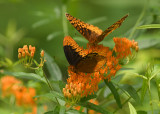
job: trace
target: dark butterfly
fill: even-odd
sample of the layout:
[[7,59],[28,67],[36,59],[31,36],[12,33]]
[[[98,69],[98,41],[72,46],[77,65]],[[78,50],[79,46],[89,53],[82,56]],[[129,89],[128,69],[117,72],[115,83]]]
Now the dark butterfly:
[[121,26],[122,22],[129,16],[127,15],[126,15],[119,20],[104,31],[103,31],[97,27],[84,22],[74,17],[67,13],[66,12],[66,16],[69,21],[81,35],[82,35],[92,44],[96,44],[102,41],[104,38],[105,37],[113,31]]
[[66,36],[64,39],[63,44],[64,52],[67,59],[70,65],[74,66],[76,72],[78,72],[91,73],[96,71],[102,67],[106,62],[106,61],[105,57],[100,55],[97,53],[91,53],[87,54],[73,39],[69,36]]

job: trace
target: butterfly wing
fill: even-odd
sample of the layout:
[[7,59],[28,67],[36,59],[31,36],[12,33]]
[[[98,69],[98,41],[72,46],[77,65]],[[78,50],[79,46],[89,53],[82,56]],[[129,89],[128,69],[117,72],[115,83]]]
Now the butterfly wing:
[[97,27],[86,23],[74,17],[67,13],[66,16],[69,21],[79,33],[85,37],[90,43],[94,43],[97,38],[101,35],[103,31]]
[[98,40],[94,42],[97,43],[98,43],[104,39],[104,37],[105,37],[116,29],[119,28],[124,21],[128,16],[128,14],[126,15],[119,20],[108,28],[96,39]]
[[76,66],[79,61],[86,55],[82,53],[84,52],[83,51],[81,47],[79,47],[79,46],[70,36],[66,36],[63,41],[63,47],[65,55],[70,65]]
[[91,73],[95,72],[101,68],[106,62],[106,58],[103,56],[101,56],[97,53],[91,53],[87,55],[80,61],[78,63],[76,66],[76,69],[80,72]]

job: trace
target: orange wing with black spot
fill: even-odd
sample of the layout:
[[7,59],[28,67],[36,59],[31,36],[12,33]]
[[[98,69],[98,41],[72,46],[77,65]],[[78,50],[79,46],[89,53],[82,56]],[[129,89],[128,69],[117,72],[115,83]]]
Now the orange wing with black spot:
[[96,71],[102,67],[106,62],[106,58],[105,57],[100,55],[97,53],[89,53],[89,54],[76,43],[70,36],[66,36],[64,39],[63,44],[64,52],[67,59],[70,65],[74,66],[75,69],[73,69],[77,72],[92,73]]
[[105,37],[116,29],[120,27],[123,22],[128,16],[129,15],[126,15],[123,17],[118,21],[112,25],[103,32],[102,30],[97,27],[86,23],[74,17],[69,14],[66,14],[66,16],[70,23],[74,26],[77,31],[78,29],[78,32],[84,36],[90,43],[95,44],[96,44],[103,40],[104,38]]
[[90,43],[94,43],[98,36],[99,36],[104,32],[102,30],[97,27],[84,22],[74,17],[67,13],[66,12],[66,16],[69,21],[81,35],[83,35]]
[[128,16],[128,14],[126,15],[119,20],[108,28],[98,37],[95,43],[98,43],[102,41],[105,37],[116,29],[119,28],[124,21]]

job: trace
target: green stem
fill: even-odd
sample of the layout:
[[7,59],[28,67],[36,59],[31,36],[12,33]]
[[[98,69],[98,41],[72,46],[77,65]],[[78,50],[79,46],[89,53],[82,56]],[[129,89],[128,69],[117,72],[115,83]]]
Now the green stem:
[[152,101],[152,98],[150,89],[148,90],[149,92],[150,102],[151,100],[150,104],[152,112],[152,114],[154,114]]
[[67,36],[68,34],[68,30],[67,21],[65,15],[65,14],[67,11],[66,4],[63,4],[62,7],[62,22],[64,34],[64,36]]
[[[52,92],[54,90],[49,81],[47,78],[48,77],[44,74],[46,73],[43,73],[45,78],[48,85]],[[55,97],[56,100],[59,105],[59,102],[57,98]]]

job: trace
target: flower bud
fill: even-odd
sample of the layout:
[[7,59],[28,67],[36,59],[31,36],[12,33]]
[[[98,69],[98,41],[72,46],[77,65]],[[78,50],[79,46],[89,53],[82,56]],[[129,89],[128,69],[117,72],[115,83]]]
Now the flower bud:
[[44,50],[42,50],[40,54],[42,58],[43,56],[44,58]]

